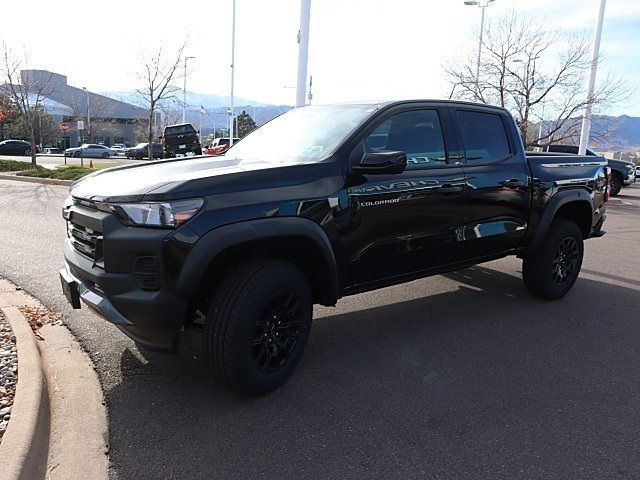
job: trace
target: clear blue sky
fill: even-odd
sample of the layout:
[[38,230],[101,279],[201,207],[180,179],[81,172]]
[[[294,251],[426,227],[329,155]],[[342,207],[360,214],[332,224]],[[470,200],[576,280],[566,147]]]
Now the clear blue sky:
[[[175,1],[155,0],[64,1],[32,0],[29,4],[35,31],[26,34],[25,22],[4,21],[1,35],[12,44],[28,51],[30,67],[48,69],[68,76],[71,84],[95,91],[132,89],[138,85],[134,73],[140,53],[162,42],[169,51],[189,35],[188,54],[198,57],[190,63],[188,89],[200,93],[228,95],[229,84],[231,0],[193,1],[178,5]],[[479,23],[480,9],[464,5],[462,0],[312,0],[309,70],[314,79],[314,100],[320,103],[361,99],[425,97],[446,97],[449,91],[441,65],[445,60],[475,47],[473,34]],[[236,95],[262,102],[293,104],[295,86],[299,0],[237,0]],[[608,0],[601,50],[605,59],[599,77],[610,71],[624,78],[631,87],[640,86],[640,0]],[[512,9],[529,11],[546,17],[550,26],[566,29],[585,30],[592,36],[598,0],[496,0],[486,11],[488,21]],[[640,92],[639,88],[631,100],[610,113],[640,116]],[[2,18],[23,18],[25,8],[16,2],[2,2]],[[150,36],[142,30],[147,23],[153,23],[153,32]],[[153,21],[147,20],[150,11]]]

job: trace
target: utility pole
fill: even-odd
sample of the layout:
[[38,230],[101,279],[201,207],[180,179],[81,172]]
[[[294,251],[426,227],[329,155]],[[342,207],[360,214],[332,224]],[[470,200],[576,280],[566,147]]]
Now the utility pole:
[[305,106],[308,55],[310,12],[311,0],[301,0],[300,17],[300,28],[298,34],[298,42],[299,46],[298,59],[297,83],[296,94],[296,108]]
[[187,95],[187,60],[197,58],[193,56],[186,56],[184,59],[184,66],[183,89],[183,106],[182,119],[182,123],[186,123],[186,107],[187,103],[186,99]]
[[593,96],[595,85],[596,76],[603,22],[606,0],[600,0],[598,15],[594,37],[590,76],[587,91],[585,114],[583,118],[580,139],[578,154],[585,155],[589,140],[591,125],[591,120]]
[[229,147],[233,146],[234,130],[234,84],[235,50],[235,39],[236,17],[236,0],[233,0],[232,11],[232,39],[231,62],[231,81],[230,102],[229,113],[230,117],[229,138]]

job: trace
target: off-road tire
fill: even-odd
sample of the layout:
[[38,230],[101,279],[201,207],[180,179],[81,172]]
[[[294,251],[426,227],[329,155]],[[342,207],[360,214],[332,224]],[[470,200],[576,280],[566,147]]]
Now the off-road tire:
[[620,174],[616,173],[613,173],[611,177],[610,186],[609,185],[610,191],[610,196],[617,196],[620,192],[623,186],[623,180]]
[[[258,395],[274,390],[285,382],[293,371],[302,355],[309,336],[312,314],[312,298],[307,278],[302,271],[290,263],[270,258],[258,258],[246,261],[230,272],[215,292],[207,312],[203,340],[203,351],[212,370],[220,381],[245,394]],[[255,343],[267,337],[267,326],[262,330],[262,319],[266,316],[271,319],[274,299],[284,292],[292,292],[299,306],[295,314],[297,335],[292,349],[286,356],[284,362],[273,371],[262,370],[255,350],[265,351]],[[279,345],[272,345],[278,352],[282,342],[272,338]],[[273,328],[279,328],[272,325],[270,334],[275,336]],[[271,356],[271,349],[265,354]]]
[[523,260],[523,278],[526,288],[535,295],[545,299],[553,300],[561,298],[571,289],[579,274],[583,258],[583,238],[581,230],[576,223],[563,219],[554,219],[551,224],[546,237],[538,251],[526,255]]

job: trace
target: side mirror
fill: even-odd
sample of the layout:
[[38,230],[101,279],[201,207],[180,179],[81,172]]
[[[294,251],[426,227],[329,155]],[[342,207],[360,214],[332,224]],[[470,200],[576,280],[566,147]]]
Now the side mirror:
[[401,173],[405,170],[407,163],[407,157],[405,152],[399,151],[388,151],[384,152],[378,152],[366,153],[362,158],[359,165],[355,166],[354,170],[359,173],[366,174],[397,174]]

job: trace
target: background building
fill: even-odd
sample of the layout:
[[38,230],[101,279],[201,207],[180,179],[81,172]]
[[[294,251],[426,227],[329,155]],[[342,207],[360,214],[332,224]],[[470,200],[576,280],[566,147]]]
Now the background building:
[[[40,102],[49,115],[58,123],[67,122],[70,129],[63,135],[64,147],[75,147],[84,142],[99,143],[109,146],[119,142],[131,146],[136,144],[136,133],[144,130],[148,124],[147,115],[147,110],[122,101],[117,100],[73,86],[68,85],[66,76],[44,70],[22,70],[21,75],[21,84],[46,84],[47,88],[42,92]],[[83,120],[85,127],[84,131],[77,131],[77,120]],[[35,97],[30,103],[35,104]]]

